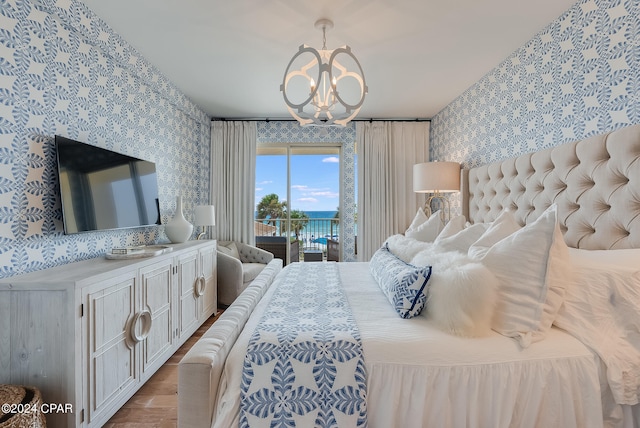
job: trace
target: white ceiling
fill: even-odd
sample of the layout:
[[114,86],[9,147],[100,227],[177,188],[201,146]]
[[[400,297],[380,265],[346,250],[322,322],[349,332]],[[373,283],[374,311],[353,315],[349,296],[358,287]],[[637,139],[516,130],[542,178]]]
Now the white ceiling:
[[318,18],[331,18],[336,26],[327,32],[327,47],[331,49],[348,44],[362,65],[369,90],[359,118],[430,118],[574,4],[575,0],[317,0],[81,0],[143,55],[210,116],[229,118],[289,118],[279,88],[286,66],[301,44],[307,44],[319,49],[322,45],[322,32],[313,27]]

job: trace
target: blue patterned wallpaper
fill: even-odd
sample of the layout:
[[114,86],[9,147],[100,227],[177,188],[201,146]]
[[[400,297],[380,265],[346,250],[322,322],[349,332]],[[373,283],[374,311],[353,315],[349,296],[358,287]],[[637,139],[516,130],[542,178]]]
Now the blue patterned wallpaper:
[[431,122],[431,159],[458,161],[468,168],[577,140],[631,124],[640,123],[640,0],[580,0],[572,7],[436,115]]
[[127,43],[81,3],[74,0],[1,0],[0,5],[0,278],[98,256],[116,246],[166,242],[162,226],[72,235],[63,235],[60,199],[58,195],[53,135],[60,135],[156,162],[158,171],[161,215],[163,223],[173,216],[176,195],[182,195],[186,218],[191,219],[194,205],[208,202],[210,119]]
[[356,211],[356,184],[355,143],[356,139],[355,126],[353,122],[344,127],[301,127],[296,121],[270,121],[257,123],[257,133],[258,143],[342,143],[343,155],[342,161],[344,175],[344,191],[341,197],[343,204],[341,209],[343,222],[340,238],[343,244],[343,261],[356,261],[355,246],[356,227],[355,223]]
[[[208,117],[129,45],[81,3],[74,0],[4,0],[0,2],[0,278],[101,255],[113,246],[160,242],[166,240],[161,228],[154,227],[73,235],[63,235],[52,138],[55,133],[157,162],[162,219],[165,223],[173,214],[176,195],[183,195],[187,219],[195,206],[208,200],[210,122]],[[434,117],[431,126],[431,159],[460,161],[466,168],[583,138],[640,121],[640,2],[636,0],[581,0]],[[294,122],[259,122],[258,133],[262,142],[343,142],[345,173],[345,258],[353,261],[355,200],[355,128],[301,128]]]

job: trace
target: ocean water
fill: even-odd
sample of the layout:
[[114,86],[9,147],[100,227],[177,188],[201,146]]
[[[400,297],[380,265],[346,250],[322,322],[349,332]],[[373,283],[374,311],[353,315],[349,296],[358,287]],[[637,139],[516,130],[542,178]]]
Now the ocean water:
[[299,235],[299,239],[301,239],[305,247],[314,246],[324,247],[327,243],[327,238],[333,236],[334,239],[339,239],[339,223],[336,221],[332,222],[331,219],[333,219],[337,211],[304,211],[309,217],[309,222]]
[[326,239],[332,235],[337,239],[339,235],[339,225],[337,222],[333,222],[333,229],[331,219],[333,219],[337,211],[305,211],[309,218],[309,221],[305,228],[300,232],[299,237],[305,244],[316,243],[326,245]]
[[309,217],[311,219],[333,219],[337,211],[305,211],[305,212]]

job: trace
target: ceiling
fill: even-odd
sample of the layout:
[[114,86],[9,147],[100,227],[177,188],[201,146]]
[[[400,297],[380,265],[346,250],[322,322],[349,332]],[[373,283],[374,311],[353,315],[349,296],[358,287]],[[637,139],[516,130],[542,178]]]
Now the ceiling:
[[210,116],[221,118],[290,118],[279,90],[287,63],[303,43],[321,49],[323,32],[313,27],[318,18],[329,18],[336,24],[327,34],[327,48],[332,49],[348,44],[361,63],[369,90],[359,117],[380,119],[403,118],[430,118],[573,5],[575,0],[321,0],[108,0],[81,0],[135,48]]

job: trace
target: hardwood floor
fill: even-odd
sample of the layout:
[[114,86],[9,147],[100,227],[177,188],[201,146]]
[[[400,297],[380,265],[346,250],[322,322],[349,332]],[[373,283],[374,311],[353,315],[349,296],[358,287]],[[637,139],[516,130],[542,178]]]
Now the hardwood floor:
[[177,428],[177,400],[178,364],[186,353],[217,319],[223,311],[219,310],[217,315],[208,319],[176,352],[128,402],[105,424],[103,428]]

